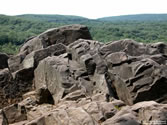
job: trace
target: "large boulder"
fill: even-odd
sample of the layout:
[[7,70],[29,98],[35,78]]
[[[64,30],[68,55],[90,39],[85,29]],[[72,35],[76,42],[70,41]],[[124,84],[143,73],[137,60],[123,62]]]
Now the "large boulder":
[[[31,56],[33,58],[37,57],[42,59],[52,54],[58,56],[56,55],[60,55],[63,51],[64,53],[64,49],[63,45],[67,45],[74,42],[74,41],[79,39],[81,38],[88,39],[92,39],[88,29],[86,26],[82,25],[67,25],[69,26],[65,26],[57,28],[50,29],[44,32],[36,37],[31,38],[31,39],[26,41],[21,48],[19,54],[16,55],[10,58],[8,62],[11,72],[14,72],[18,70],[23,68],[23,61],[28,54],[30,54],[28,57],[27,56],[28,60]],[[51,48],[46,48],[49,46],[54,45],[54,44],[58,44],[60,45],[49,47]],[[34,52],[31,55],[30,53],[32,52]],[[37,51],[35,52],[32,51]],[[48,50],[48,54],[47,52]],[[54,51],[56,52],[53,52]]]
[[111,84],[115,87],[117,94],[119,98],[120,99],[131,105],[138,102],[142,101],[146,101],[153,100],[160,102],[166,102],[167,97],[166,93],[167,85],[167,75],[166,66],[164,65],[159,64],[150,58],[146,58],[136,61],[131,60],[131,63],[128,63],[128,61],[126,61],[120,64],[116,65],[112,65],[112,68],[109,69],[110,77],[110,78],[112,82]]
[[[41,61],[35,71],[35,85],[36,89],[40,89],[40,87],[47,87],[50,92],[53,96],[55,103],[57,103],[60,99],[64,98],[73,100],[81,97],[90,96],[94,93],[107,93],[109,94],[108,90],[107,85],[108,80],[106,81],[106,75],[107,69],[105,64],[103,64],[103,60],[98,53],[98,48],[102,45],[96,41],[90,40],[79,39],[67,47],[67,52],[69,52],[59,56],[57,56],[49,57]],[[111,86],[109,90],[112,89]],[[100,71],[100,67],[102,71]]]
[[[164,103],[167,102],[167,91],[166,93],[167,85],[167,79],[166,62],[167,58],[166,53],[166,44],[159,43],[153,44],[144,44],[136,43],[135,41],[123,40],[122,41],[118,41],[105,45],[100,48],[100,51],[107,64],[110,80],[111,80],[112,88],[115,88],[118,98],[126,102],[126,104],[132,105],[133,104],[141,101],[145,101],[154,100],[158,102]],[[159,47],[162,46],[163,48]]]
[[26,51],[21,53],[20,53],[9,58],[8,61],[9,68],[11,72],[15,72],[23,67],[22,64],[22,63],[24,59],[28,53]]
[[167,44],[161,42],[149,44],[140,43],[133,40],[127,39],[123,39],[125,40],[122,40],[110,42],[106,44],[99,49],[100,52],[105,56],[111,53],[120,52],[124,52],[129,55],[132,56],[150,55],[161,54],[162,54],[166,55],[167,53]]
[[86,70],[80,66],[77,62],[69,60],[67,54],[64,54],[64,55],[49,57],[41,61],[35,71],[35,87],[36,89],[40,89],[42,87],[47,87],[50,92],[53,96],[55,103],[59,103],[57,102],[68,94],[77,90],[79,90],[81,89],[83,93],[88,94],[92,93],[93,85],[91,81],[86,79],[87,78],[82,78],[82,74],[87,74]]
[[[40,61],[45,58],[49,56],[55,55],[59,55],[65,52],[66,52],[66,47],[62,44],[55,44],[57,45],[52,45],[46,48],[35,51],[34,51],[26,56],[22,62],[21,62],[20,66],[16,67],[17,71],[13,72],[12,75],[13,77],[12,84],[8,84],[5,89],[6,91],[10,96],[12,98],[16,97],[17,98],[21,98],[24,93],[30,91],[34,88],[33,86],[34,70],[38,65],[39,61]],[[20,56],[17,56],[17,59],[20,60]],[[12,68],[14,66],[13,64]],[[10,60],[11,62],[11,59]]]
[[12,77],[13,77],[11,82],[5,86],[4,90],[8,95],[8,97],[13,98],[11,99],[17,98],[21,99],[23,94],[29,91],[33,90],[34,69],[37,67],[40,61],[49,56],[58,56],[66,52],[66,46],[64,45],[67,45],[71,43],[80,38],[91,39],[91,37],[87,27],[86,26],[78,25],[68,25],[70,26],[66,26],[58,28],[51,29],[43,33],[36,37],[34,37],[26,41],[26,42],[21,48],[19,54],[16,55],[11,57],[8,61],[9,67],[10,72],[12,72]]
[[8,60],[9,56],[8,55],[4,53],[0,53],[0,69],[8,68]]
[[80,38],[87,39],[92,39],[88,29],[86,26],[82,25],[77,25],[77,24],[75,25],[70,25],[57,28],[50,29],[46,31],[38,36],[28,41],[21,47],[20,52],[23,52],[27,50],[28,52],[29,53],[35,50],[41,49],[51,45],[61,43],[65,45],[67,45],[71,43]]
[[38,65],[39,62],[43,59],[49,56],[57,56],[62,54],[66,52],[66,48],[65,45],[64,45],[60,43],[61,44],[58,44],[52,45],[46,48],[37,50],[32,52],[26,56],[22,63],[24,65],[21,67],[26,68],[33,68],[35,69]]
[[[93,89],[97,92],[100,92],[105,93],[110,96],[116,97],[115,90],[112,88],[110,83],[111,81],[108,74],[108,69],[103,53],[100,52],[100,50],[105,44],[100,43],[97,41],[80,39],[70,44],[67,49],[69,57],[70,60],[74,60],[78,62],[81,66],[83,66],[87,73],[88,78],[93,82],[95,89]],[[85,76],[86,78],[86,75]]]

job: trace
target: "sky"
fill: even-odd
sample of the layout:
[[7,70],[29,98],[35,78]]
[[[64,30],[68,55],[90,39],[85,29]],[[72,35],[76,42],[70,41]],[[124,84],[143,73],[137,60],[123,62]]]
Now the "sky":
[[122,15],[137,14],[160,13],[167,13],[167,0],[1,0],[0,3],[0,14],[10,15],[31,14],[54,14],[69,15],[73,15],[85,17],[92,19],[101,18],[99,17],[116,16]]

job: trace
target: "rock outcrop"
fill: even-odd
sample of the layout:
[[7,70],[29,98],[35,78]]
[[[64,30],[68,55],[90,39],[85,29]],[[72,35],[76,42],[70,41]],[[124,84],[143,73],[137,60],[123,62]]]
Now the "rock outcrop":
[[149,44],[140,43],[128,39],[116,41],[104,44],[94,40],[91,40],[91,37],[87,27],[80,25],[71,25],[48,30],[36,37],[33,37],[25,42],[25,43],[21,48],[19,54],[13,56],[8,59],[8,56],[3,60],[0,69],[0,99],[3,100],[0,104],[0,124],[5,125],[79,125],[77,124],[86,125],[142,125],[147,124],[152,125],[157,124],[162,125],[167,124],[167,44],[161,42]]
[[12,75],[12,81],[10,85],[9,83],[7,89],[11,96],[16,96],[17,98],[26,92],[30,91],[34,89],[33,85],[34,73],[35,68],[38,66],[39,62],[49,56],[57,56],[62,54],[66,52],[66,45],[70,44],[71,43],[80,38],[91,39],[92,39],[89,32],[87,27],[82,25],[68,25],[70,26],[66,26],[58,28],[51,29],[43,33],[36,37],[34,37],[26,41],[24,45],[21,48],[19,54],[13,56],[8,59],[8,64],[10,72]]
[[73,42],[81,38],[86,39],[92,39],[87,27],[82,25],[79,25],[75,24],[77,25],[62,26],[64,27],[50,29],[36,37],[33,38],[28,41],[21,47],[20,52],[28,51],[26,52],[30,53],[36,50],[45,48],[51,45],[61,43],[65,45],[68,45]]
[[[148,45],[136,43],[135,41],[123,40],[125,41],[117,41],[115,42],[102,47],[100,51],[103,52],[104,50],[106,62],[109,68],[108,73],[109,71],[110,78],[116,90],[117,94],[119,98],[120,99],[126,102],[126,104],[132,105],[133,104],[138,102],[145,101],[154,100],[158,102],[166,102],[166,98],[167,80],[166,61],[167,57],[165,54],[165,49],[162,51],[160,47],[155,47],[160,44],[164,46],[165,46],[165,44],[159,43]],[[121,49],[114,52],[106,50],[108,49],[106,48],[115,48],[115,44],[122,45],[122,46],[118,48]],[[129,49],[132,48],[134,49]]]

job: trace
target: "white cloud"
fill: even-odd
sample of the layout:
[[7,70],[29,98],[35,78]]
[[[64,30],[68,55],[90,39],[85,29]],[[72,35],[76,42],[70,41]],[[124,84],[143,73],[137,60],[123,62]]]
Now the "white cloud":
[[166,0],[2,0],[0,3],[0,14],[14,15],[21,14],[33,13],[38,14],[56,14],[75,15],[82,16],[90,18],[95,18],[107,16],[125,15],[129,14],[146,13],[167,13]]

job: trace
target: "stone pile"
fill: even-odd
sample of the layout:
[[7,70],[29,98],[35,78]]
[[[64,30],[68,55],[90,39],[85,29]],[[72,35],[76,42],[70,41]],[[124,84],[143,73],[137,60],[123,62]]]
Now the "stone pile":
[[41,34],[26,41],[21,48],[19,53],[11,57],[5,54],[0,54],[0,99],[2,100],[0,103],[0,124],[5,125],[80,125],[142,125],[147,124],[151,125],[158,124],[162,125],[167,124],[167,50],[167,44],[161,42],[149,44],[140,43],[128,39],[110,42],[105,44],[91,39],[92,38],[87,27],[82,25],[70,25],[62,27],[51,29]]

